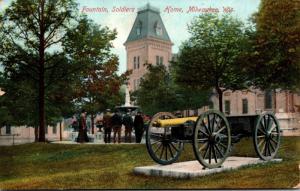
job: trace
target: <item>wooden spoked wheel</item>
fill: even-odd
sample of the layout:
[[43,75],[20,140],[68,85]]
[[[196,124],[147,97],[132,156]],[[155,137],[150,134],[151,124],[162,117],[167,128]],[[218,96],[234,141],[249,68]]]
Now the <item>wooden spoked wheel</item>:
[[203,113],[198,117],[195,128],[194,132],[194,136],[193,145],[194,153],[197,159],[204,167],[209,168],[213,168],[220,167],[227,157],[229,153],[231,144],[231,136],[230,127],[226,118],[223,113],[216,110],[210,110]]
[[176,117],[172,114],[167,112],[160,112],[153,116],[148,127],[146,131],[146,144],[148,152],[152,159],[156,162],[163,165],[170,164],[176,161],[180,155],[183,149],[183,143],[179,141],[172,137],[171,130],[172,127],[155,127],[154,124],[158,119],[169,119],[174,118]]
[[258,117],[256,124],[256,126],[253,132],[254,133],[253,137],[253,141],[255,150],[259,157],[263,160],[269,160],[273,158],[274,158],[278,151],[280,144],[280,128],[279,123],[273,113],[269,112],[266,112]]

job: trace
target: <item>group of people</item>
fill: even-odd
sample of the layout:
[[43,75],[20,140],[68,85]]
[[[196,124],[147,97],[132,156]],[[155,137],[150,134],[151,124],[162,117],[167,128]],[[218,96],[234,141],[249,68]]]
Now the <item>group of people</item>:
[[113,113],[108,109],[107,109],[103,117],[104,138],[104,142],[106,143],[110,143],[111,141],[111,133],[113,130],[113,142],[116,143],[116,142],[120,143],[121,141],[121,135],[122,125],[124,125],[125,129],[125,142],[127,142],[131,143],[132,137],[132,132],[134,128],[135,133],[135,137],[136,143],[140,143],[143,135],[144,129],[144,120],[141,112],[138,112],[135,116],[133,121],[132,117],[129,110],[122,118],[122,116],[120,112]]
[[[113,131],[113,142],[116,143],[116,142],[120,143],[121,139],[122,125],[124,125],[125,129],[125,142],[127,142],[131,143],[132,141],[132,133],[134,129],[135,135],[135,139],[136,143],[140,143],[141,142],[144,131],[145,125],[143,116],[141,112],[137,112],[137,115],[135,115],[133,120],[129,110],[123,117],[121,113],[121,112],[116,111],[118,112],[113,113],[108,109],[107,109],[103,116],[102,125],[104,129],[104,142],[106,143],[110,143],[111,141],[111,134]],[[78,126],[79,134],[78,132],[77,142],[81,142],[81,143],[90,141],[87,133],[88,129],[86,124],[87,112],[84,110],[82,110],[79,121]],[[71,125],[75,127],[75,123],[76,121]],[[100,130],[101,132],[101,127]]]

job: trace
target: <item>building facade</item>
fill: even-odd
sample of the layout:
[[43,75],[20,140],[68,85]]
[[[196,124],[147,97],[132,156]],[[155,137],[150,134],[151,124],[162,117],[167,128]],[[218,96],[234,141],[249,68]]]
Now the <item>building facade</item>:
[[139,86],[141,79],[147,71],[147,64],[163,64],[168,67],[169,62],[172,58],[172,43],[162,20],[158,9],[151,6],[147,3],[146,7],[139,9],[135,20],[133,26],[125,43],[124,44],[127,54],[127,70],[133,71],[129,78],[128,85],[129,91],[132,92],[136,90]]
[[[283,131],[284,135],[300,135],[300,93],[293,93],[289,91],[278,90],[274,91],[263,91],[256,89],[248,89],[250,90],[234,91],[225,91],[223,94],[223,110],[226,115],[252,115],[259,114],[265,111],[270,111],[274,112],[279,121],[281,128]],[[219,109],[219,103],[217,94],[214,94],[211,99],[212,102],[215,109]]]
[[[0,145],[14,145],[35,142],[35,134],[38,133],[35,128],[28,126],[13,126],[7,125],[0,128]],[[74,115],[72,118],[63,119],[63,120],[55,125],[51,126],[49,125],[45,127],[45,134],[46,140],[51,142],[56,141],[75,141],[78,135],[78,130],[76,130],[72,127],[72,123],[76,120]],[[94,142],[103,142],[103,136],[99,129],[95,127],[95,132],[96,133],[92,134],[91,119],[88,115],[86,123],[87,123],[88,135],[94,139]],[[102,117],[101,115],[97,115],[95,119],[94,124],[98,119]]]
[[[0,145],[10,145],[27,143],[34,142],[35,140],[35,133],[35,128],[27,126],[14,126],[6,125],[0,129]],[[45,132],[46,140],[53,141],[59,141],[60,139],[60,129],[62,134],[62,136],[61,134],[63,140],[69,139],[70,135],[70,131],[66,130],[65,127],[65,123],[63,122],[60,127],[59,123],[55,126],[46,126]]]

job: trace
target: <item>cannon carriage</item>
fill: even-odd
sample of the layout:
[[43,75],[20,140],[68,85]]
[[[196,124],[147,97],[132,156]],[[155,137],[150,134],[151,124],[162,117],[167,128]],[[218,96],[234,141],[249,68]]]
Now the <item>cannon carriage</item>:
[[188,143],[192,144],[194,153],[197,160],[201,163],[204,168],[213,168],[220,167],[230,153],[232,144],[237,142],[244,137],[253,137],[253,145],[258,156],[263,160],[269,160],[275,157],[278,151],[280,143],[280,127],[278,121],[273,113],[269,112],[265,112],[261,114],[255,115],[225,116],[222,112],[215,110],[210,110],[205,112],[204,112],[197,117],[176,118],[172,113],[166,112],[161,112],[154,115],[146,131],[146,144],[148,152],[152,159],[156,162],[163,165],[170,164],[176,161],[179,157],[183,149],[184,144]]

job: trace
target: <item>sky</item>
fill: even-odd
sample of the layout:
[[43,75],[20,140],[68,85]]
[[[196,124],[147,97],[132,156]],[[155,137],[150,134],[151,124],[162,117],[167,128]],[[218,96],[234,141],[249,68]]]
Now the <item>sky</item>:
[[[117,37],[113,42],[114,47],[112,51],[119,57],[120,64],[119,69],[119,73],[122,73],[126,71],[126,53],[124,45],[123,45],[128,36],[137,14],[137,9],[143,7],[148,3],[160,10],[160,14],[170,38],[173,43],[173,53],[177,53],[181,43],[189,38],[189,34],[187,30],[187,26],[193,19],[193,18],[201,13],[194,13],[188,12],[190,6],[194,6],[200,8],[216,8],[219,10],[219,14],[230,14],[223,11],[223,8],[227,8],[232,16],[240,19],[246,23],[249,17],[258,10],[260,0],[77,0],[79,11],[85,13],[91,19],[102,26],[107,26],[111,29],[116,29],[118,33]],[[111,12],[115,8],[134,8],[133,12]],[[11,0],[0,0],[0,11],[4,9],[10,4]],[[167,8],[171,9],[172,8],[177,10],[181,8],[183,12],[168,12]],[[99,8],[100,12],[90,11],[91,8]],[[101,11],[106,8],[108,12]]]

